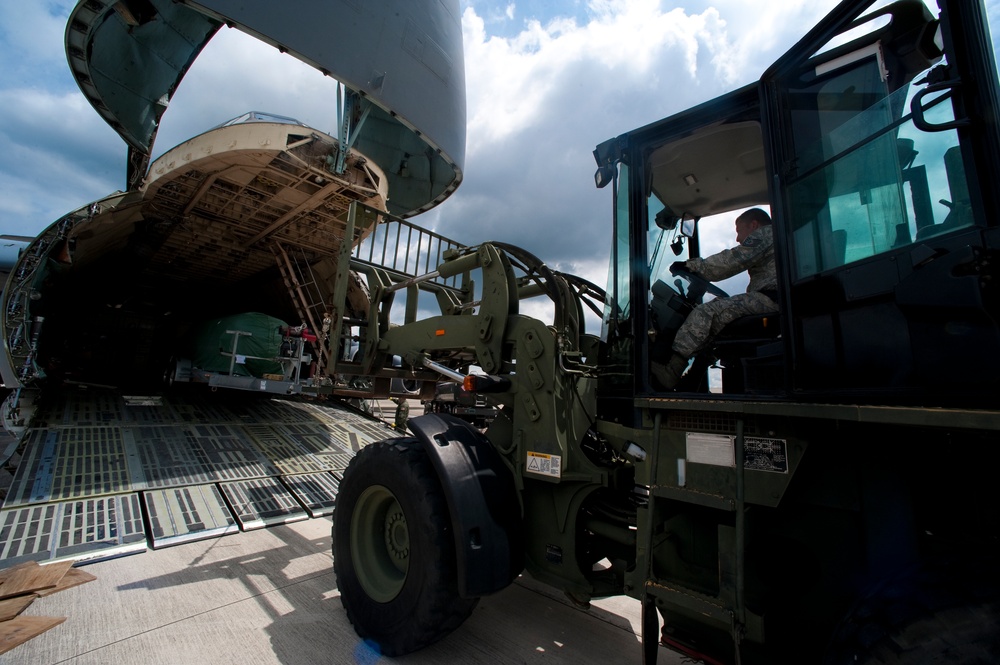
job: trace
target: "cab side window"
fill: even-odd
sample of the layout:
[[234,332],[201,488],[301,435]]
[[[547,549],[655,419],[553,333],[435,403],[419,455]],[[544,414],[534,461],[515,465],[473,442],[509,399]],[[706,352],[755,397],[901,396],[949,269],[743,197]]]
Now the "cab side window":
[[[916,127],[909,112],[911,96],[922,88],[920,75],[911,83],[891,92],[877,43],[831,71],[817,70],[813,82],[789,93],[797,165],[789,186],[787,199],[794,231],[795,277],[800,279],[890,251],[973,223],[956,130],[925,132]],[[926,120],[940,124],[953,119],[947,93],[924,100]]]

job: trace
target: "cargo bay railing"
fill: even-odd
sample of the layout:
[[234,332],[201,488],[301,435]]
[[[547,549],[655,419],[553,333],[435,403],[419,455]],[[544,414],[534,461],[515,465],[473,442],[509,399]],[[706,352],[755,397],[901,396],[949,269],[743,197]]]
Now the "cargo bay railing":
[[[435,232],[426,229],[406,220],[364,205],[358,204],[367,211],[385,219],[374,227],[369,235],[356,245],[352,254],[353,259],[382,268],[401,277],[410,277],[432,272],[442,262],[445,252],[452,249],[462,249],[464,245]],[[447,278],[435,278],[431,280],[446,287],[460,288],[459,276]]]

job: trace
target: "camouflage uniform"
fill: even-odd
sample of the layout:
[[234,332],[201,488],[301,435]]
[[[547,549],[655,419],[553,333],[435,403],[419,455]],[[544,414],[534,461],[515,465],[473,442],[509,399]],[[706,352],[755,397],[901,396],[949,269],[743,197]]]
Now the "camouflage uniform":
[[748,235],[740,245],[705,258],[693,258],[686,262],[687,268],[714,283],[748,270],[750,278],[747,293],[712,300],[695,308],[677,332],[672,348],[679,355],[689,358],[702,349],[729,323],[743,316],[778,312],[778,306],[774,300],[763,292],[775,292],[777,284],[773,248],[773,225],[767,225],[759,228]]

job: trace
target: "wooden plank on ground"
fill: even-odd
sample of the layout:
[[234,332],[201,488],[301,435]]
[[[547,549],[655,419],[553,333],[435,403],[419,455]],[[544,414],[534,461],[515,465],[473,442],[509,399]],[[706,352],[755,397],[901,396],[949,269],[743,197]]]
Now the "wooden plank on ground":
[[[37,596],[44,597],[72,587],[80,585],[98,579],[94,575],[79,568],[70,568],[56,586],[35,592]],[[0,586],[1,591],[3,586]]]
[[4,600],[0,600],[0,622],[9,620],[14,618],[30,605],[37,596],[34,593]]
[[0,622],[0,654],[4,653],[59,624],[65,621],[65,617],[18,616],[8,621]]
[[68,560],[42,566],[34,562],[28,562],[14,567],[6,571],[0,584],[0,600],[41,590],[55,587],[61,580],[72,566],[73,562]]

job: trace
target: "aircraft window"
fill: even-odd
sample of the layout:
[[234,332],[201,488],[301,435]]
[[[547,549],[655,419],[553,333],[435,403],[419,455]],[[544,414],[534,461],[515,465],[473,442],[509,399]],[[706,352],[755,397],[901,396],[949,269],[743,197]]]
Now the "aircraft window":
[[248,123],[262,122],[284,124],[302,125],[302,123],[294,118],[256,111],[252,111],[243,114],[212,128],[214,129]]
[[[881,60],[873,55],[790,95],[794,109],[791,113],[796,143],[809,147],[797,149],[799,174],[787,191],[795,242],[796,276],[802,278],[902,247],[934,235],[973,224],[956,131],[952,130],[929,133],[917,129],[908,113],[909,99],[921,86],[905,86],[888,95]],[[931,101],[925,118],[934,124],[954,119],[946,93]]]

